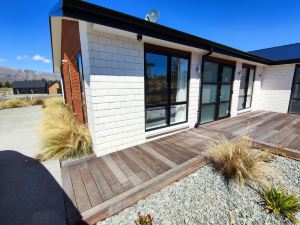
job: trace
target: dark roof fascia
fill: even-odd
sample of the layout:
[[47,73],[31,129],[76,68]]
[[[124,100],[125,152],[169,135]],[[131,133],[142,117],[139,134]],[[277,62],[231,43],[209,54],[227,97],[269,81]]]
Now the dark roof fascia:
[[284,60],[272,61],[274,62],[270,65],[275,65],[290,64],[296,64],[300,63],[300,58],[296,58],[298,59],[292,59]]
[[158,24],[154,23],[126,14],[79,0],[63,0],[58,3],[50,13],[50,16],[60,16],[72,18],[107,26],[156,38],[192,47],[204,49],[209,51],[213,48],[214,52],[255,62],[270,65],[274,62],[273,61],[247,53],[237,49],[233,48],[202,38],[183,32]]

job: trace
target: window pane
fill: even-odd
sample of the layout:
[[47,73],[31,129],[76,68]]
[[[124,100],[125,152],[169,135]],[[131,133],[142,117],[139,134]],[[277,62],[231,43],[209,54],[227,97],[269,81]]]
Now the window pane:
[[247,95],[252,95],[253,88],[254,74],[254,69],[250,69],[249,77],[249,81],[248,86]]
[[204,65],[203,82],[217,82],[218,78],[218,65],[217,63],[205,62]]
[[166,103],[167,101],[167,56],[150,53],[146,53],[146,80],[147,78],[146,85],[146,104],[159,104]]
[[246,79],[247,73],[247,68],[244,68],[243,67],[241,76],[240,81],[240,85],[239,96],[244,96],[245,94]]
[[244,97],[239,97],[238,102],[238,110],[245,108],[244,107]]
[[300,98],[300,84],[294,84],[292,96],[292,98]]
[[295,83],[300,83],[300,68],[296,68],[295,81]]
[[231,82],[232,78],[233,69],[230,67],[228,67],[224,66],[223,69],[222,78],[222,82],[229,83]]
[[202,97],[202,101],[203,105],[205,103],[211,103],[216,102],[216,95],[217,89],[217,85],[204,84],[203,86]]
[[215,108],[216,108],[215,104],[211,104],[213,105],[202,105],[201,108],[201,123],[205,123],[207,122],[214,121],[215,117]]
[[251,102],[252,96],[247,96],[246,103],[246,108],[250,108],[251,106]]
[[229,84],[223,84],[221,87],[221,93],[220,100],[223,101],[229,101],[230,99],[231,89],[231,85]]
[[146,111],[146,128],[148,129],[162,126],[166,125],[166,108],[163,106],[164,107],[147,108]]
[[300,114],[300,100],[291,99],[290,108],[289,112],[292,113]]
[[186,121],[186,104],[182,104],[180,105],[175,105],[171,106],[171,110],[170,121],[171,124],[178,123]]
[[186,101],[187,99],[187,89],[188,69],[188,60],[186,59],[176,57],[172,57],[171,72],[171,101],[174,102],[179,102]]
[[220,103],[219,110],[219,118],[221,118],[227,116],[228,116],[229,112],[229,102],[225,103]]

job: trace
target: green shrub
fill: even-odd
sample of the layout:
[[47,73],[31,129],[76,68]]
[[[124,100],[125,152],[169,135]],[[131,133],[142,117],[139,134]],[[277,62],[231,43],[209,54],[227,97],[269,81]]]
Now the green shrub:
[[286,189],[282,187],[277,187],[271,186],[264,189],[263,196],[265,203],[264,203],[266,208],[271,212],[275,213],[276,214],[281,214],[287,217],[294,222],[300,222],[296,217],[295,219],[295,213],[300,212],[300,200],[297,196],[292,194],[288,194],[287,190]]

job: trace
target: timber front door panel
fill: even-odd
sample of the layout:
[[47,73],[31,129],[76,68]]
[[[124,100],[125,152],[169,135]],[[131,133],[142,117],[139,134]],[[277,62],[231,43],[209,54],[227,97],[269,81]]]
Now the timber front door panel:
[[230,115],[230,111],[232,88],[232,84],[234,72],[234,66],[229,64],[221,63],[210,61],[205,61],[203,65],[202,82],[201,104],[200,119],[201,124],[224,118],[229,117]]

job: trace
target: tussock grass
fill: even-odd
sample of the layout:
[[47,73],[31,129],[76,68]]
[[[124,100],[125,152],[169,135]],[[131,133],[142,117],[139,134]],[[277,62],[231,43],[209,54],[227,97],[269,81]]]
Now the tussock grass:
[[300,212],[300,198],[295,195],[291,194],[288,194],[287,190],[283,187],[279,187],[269,186],[263,190],[263,194],[262,195],[265,202],[264,204],[266,208],[267,209],[271,212],[275,213],[276,214],[281,214],[287,217],[292,221],[298,223],[300,222],[295,216],[296,212]]
[[42,161],[53,158],[57,159],[78,158],[92,154],[92,140],[87,127],[85,125],[79,124],[76,121],[73,113],[71,109],[67,106],[59,99],[50,99],[45,102],[44,115],[39,128],[40,133],[42,142],[42,148],[41,152],[37,156],[37,158]]
[[4,101],[0,102],[0,110],[3,109],[17,108],[22,107],[38,105],[43,105],[44,101],[42,98],[39,98],[35,99],[11,99]]
[[256,150],[252,149],[252,142],[249,138],[245,137],[239,137],[235,142],[230,142],[223,137],[217,143],[213,143],[209,145],[204,154],[217,170],[221,172],[227,179],[231,179],[236,181],[243,185],[244,185],[246,181],[251,180],[263,184],[267,183],[268,178],[274,177],[275,171],[270,165],[264,162],[265,156],[263,152]]

